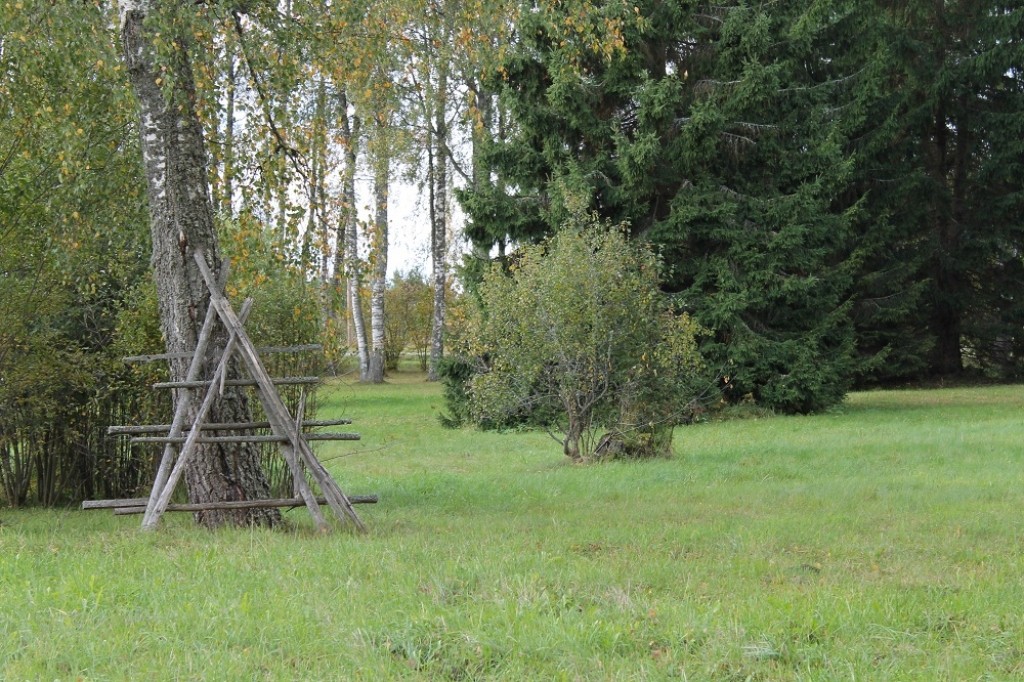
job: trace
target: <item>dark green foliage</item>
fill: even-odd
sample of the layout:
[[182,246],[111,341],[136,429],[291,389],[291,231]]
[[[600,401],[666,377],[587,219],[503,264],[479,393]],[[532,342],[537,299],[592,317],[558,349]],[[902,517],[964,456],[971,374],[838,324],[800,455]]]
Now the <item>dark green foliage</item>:
[[864,205],[875,222],[871,238],[880,246],[858,280],[858,344],[862,350],[886,349],[890,356],[871,374],[879,379],[907,379],[923,373],[949,376],[965,368],[985,371],[992,376],[1020,377],[1024,287],[1020,249],[1024,233],[1024,176],[1021,165],[1024,158],[1024,49],[1018,39],[1024,29],[1024,10],[1002,2],[915,2],[878,6],[875,29],[877,39],[869,76],[876,90],[866,108],[854,151],[861,156],[856,182],[868,198]]
[[614,17],[603,38],[616,49],[601,51],[583,38],[567,37],[584,15],[597,22],[614,14],[613,6],[544,5],[522,17],[517,48],[508,56],[500,85],[515,126],[485,153],[495,181],[463,196],[472,224],[467,233],[482,246],[535,240],[557,229],[567,213],[583,207],[631,225],[632,233],[657,245],[670,268],[667,286],[699,321],[716,332],[706,351],[731,379],[731,396],[748,396],[773,409],[802,412],[822,409],[840,400],[851,383],[904,380],[924,374],[953,375],[965,366],[1008,378],[1021,373],[1024,269],[1021,261],[1024,153],[1023,10],[1005,3],[867,3],[842,0],[804,0],[788,4],[637,2],[635,16]]
[[687,3],[638,3],[638,17],[622,24],[623,50],[608,58],[562,40],[552,16],[538,12],[524,19],[520,49],[508,60],[505,96],[518,124],[514,134],[490,154],[501,181],[468,196],[465,204],[474,224],[469,234],[477,241],[532,238],[557,229],[568,213],[582,207],[629,224],[634,235],[658,245],[668,267],[666,285],[701,324],[716,331],[706,353],[729,374],[738,397],[748,393],[773,409],[802,412],[822,409],[841,400],[853,377],[853,332],[848,313],[853,268],[850,262],[854,208],[836,205],[852,167],[843,152],[843,131],[835,111],[848,101],[847,69],[831,63],[845,16],[779,6],[759,8],[740,3],[700,11]]
[[476,364],[465,357],[453,355],[449,355],[442,359],[438,366],[446,412],[440,413],[438,417],[441,425],[447,428],[458,428],[472,423],[468,385],[474,374]]

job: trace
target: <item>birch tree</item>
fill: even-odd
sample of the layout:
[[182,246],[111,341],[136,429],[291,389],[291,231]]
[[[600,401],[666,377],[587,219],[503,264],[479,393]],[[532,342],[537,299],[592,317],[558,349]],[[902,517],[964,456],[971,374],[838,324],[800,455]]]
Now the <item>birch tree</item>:
[[384,151],[374,162],[374,195],[375,211],[371,236],[371,328],[372,344],[369,367],[366,380],[373,383],[380,383],[384,381],[385,361],[385,299],[388,246],[388,203],[390,167],[388,154]]
[[423,185],[426,189],[434,299],[428,379],[436,380],[445,345],[446,293],[448,286],[448,258],[452,200],[457,182],[474,184],[474,170],[465,170],[462,140],[475,139],[492,123],[493,98],[483,91],[481,76],[498,65],[497,55],[501,53],[511,30],[511,18],[516,4],[502,0],[470,0],[456,4],[439,0],[410,0],[403,3],[404,19],[400,24],[403,32],[395,45],[402,47],[406,81],[405,88],[411,124],[417,133],[425,168]]
[[[121,0],[120,25],[124,61],[138,104],[143,166],[146,178],[153,250],[152,262],[157,286],[161,324],[168,352],[181,353],[195,349],[198,330],[209,306],[209,294],[191,255],[194,249],[202,249],[214,270],[221,266],[207,174],[209,158],[196,108],[196,89],[190,50],[204,35],[203,8],[167,0]],[[259,463],[258,451],[249,445],[202,444],[184,472],[191,502],[230,501],[268,497],[269,486]],[[203,511],[196,514],[198,522],[213,527],[229,523],[272,525],[281,519],[277,510]],[[247,398],[240,390],[227,388],[212,421],[237,422],[250,420]],[[208,377],[228,335],[222,326],[205,361],[205,372]],[[172,360],[171,380],[184,381],[188,368],[188,360]],[[190,416],[194,417],[198,404],[181,391],[175,401],[188,400]]]

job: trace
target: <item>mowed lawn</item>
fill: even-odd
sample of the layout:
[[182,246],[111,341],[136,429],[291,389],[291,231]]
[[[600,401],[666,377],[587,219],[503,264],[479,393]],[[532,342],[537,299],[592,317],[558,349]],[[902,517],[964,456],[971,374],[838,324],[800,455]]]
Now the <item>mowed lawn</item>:
[[184,515],[168,515],[159,532],[141,533],[138,517],[114,517],[105,512],[0,510],[0,680],[338,680],[424,679],[451,680],[1014,680],[1024,678],[1024,386],[858,393],[828,415],[714,422],[678,429],[673,460],[569,466],[547,434],[449,431],[439,427],[440,390],[418,375],[398,374],[386,386],[331,385],[322,392],[320,416],[352,416],[363,441],[322,445],[318,452],[347,493],[379,493],[380,504],[358,508],[370,532],[315,535],[304,509],[290,511],[291,530],[200,530]]

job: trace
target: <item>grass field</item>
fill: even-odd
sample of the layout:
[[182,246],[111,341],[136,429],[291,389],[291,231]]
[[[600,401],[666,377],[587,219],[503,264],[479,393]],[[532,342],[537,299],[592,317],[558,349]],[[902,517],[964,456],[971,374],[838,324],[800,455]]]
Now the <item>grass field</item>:
[[185,515],[169,515],[159,533],[139,533],[137,518],[78,511],[0,511],[0,680],[210,679],[214,680],[473,679],[598,680],[1012,680],[1024,678],[1024,387],[858,393],[829,415],[713,422],[678,430],[675,459],[578,467],[564,463],[559,447],[544,434],[446,431],[438,427],[439,389],[416,375],[397,375],[387,386],[333,386],[319,415],[352,417],[364,440],[320,447],[320,454],[347,493],[380,493],[380,505],[359,507],[370,534],[316,536],[303,509],[291,511],[288,531],[197,529]]

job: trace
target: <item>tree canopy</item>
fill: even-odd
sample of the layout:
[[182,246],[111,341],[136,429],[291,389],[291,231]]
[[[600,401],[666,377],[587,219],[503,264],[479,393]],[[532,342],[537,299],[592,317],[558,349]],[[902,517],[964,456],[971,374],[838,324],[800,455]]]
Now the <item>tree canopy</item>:
[[1001,3],[853,3],[838,0],[764,5],[639,2],[631,6],[554,3],[521,13],[513,47],[494,79],[513,122],[507,136],[493,139],[487,152],[491,181],[466,190],[467,232],[482,247],[534,240],[558,230],[567,215],[581,206],[630,225],[634,236],[656,244],[670,266],[667,287],[700,322],[715,332],[705,351],[722,366],[733,396],[749,396],[780,410],[805,412],[834,405],[854,382],[958,373],[966,364],[1002,377],[1020,372],[1013,275],[1020,264],[1020,223],[1019,126],[1022,120],[1019,30],[1022,13]]
[[[168,253],[200,212],[207,240],[246,261],[233,284],[240,290],[262,285],[281,324],[355,351],[364,378],[380,379],[402,333],[401,316],[416,308],[417,348],[434,377],[445,351],[453,283],[449,262],[460,202],[472,251],[460,272],[466,289],[477,295],[493,260],[506,269],[562,230],[577,231],[581,214],[621,226],[663,263],[661,287],[675,309],[705,329],[700,350],[730,400],[751,400],[783,412],[809,412],[834,406],[852,386],[969,377],[1018,380],[1024,373],[1024,171],[1024,10],[1009,2],[801,0],[786,3],[553,0],[390,0],[378,3],[267,2],[200,3],[19,0],[0,9],[0,318],[0,444],[7,497],[26,498],[11,455],[27,441],[14,422],[51,426],[54,405],[99,404],[121,379],[114,355],[155,339],[150,250]],[[151,184],[162,161],[138,162],[156,128],[135,116],[142,100],[195,139],[193,159],[170,155],[193,189],[164,186],[190,199],[154,233],[143,228],[161,188]],[[412,305],[408,279],[386,285],[390,196],[399,177],[418,183],[423,214],[420,240],[432,261]],[[151,10],[143,61],[124,53],[117,9]],[[424,283],[432,290],[429,338],[423,335]],[[83,426],[67,442],[89,442]]]

